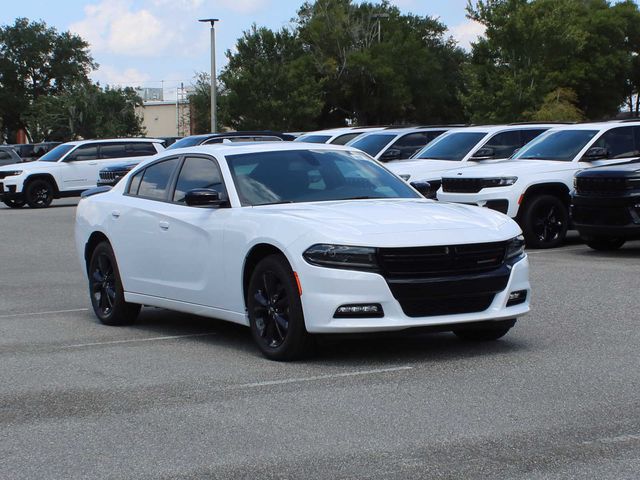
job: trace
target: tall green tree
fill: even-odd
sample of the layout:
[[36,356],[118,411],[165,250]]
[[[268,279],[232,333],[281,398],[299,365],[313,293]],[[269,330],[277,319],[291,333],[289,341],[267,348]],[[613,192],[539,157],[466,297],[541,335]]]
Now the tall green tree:
[[26,119],[32,106],[40,97],[61,94],[71,91],[75,86],[89,83],[88,75],[91,70],[97,67],[89,52],[87,43],[78,36],[67,32],[60,33],[54,28],[50,28],[43,22],[32,22],[24,18],[18,18],[13,25],[0,27],[0,99],[3,135],[13,140],[18,129],[27,127]]
[[228,64],[220,76],[220,120],[223,125],[241,130],[264,129],[286,130],[312,128],[316,126],[315,121],[322,108],[321,80],[314,75],[312,60],[306,53],[303,45],[296,33],[286,29],[274,32],[266,28],[259,28],[254,25],[237,42],[235,52],[227,51]]
[[321,122],[325,126],[336,123],[345,118],[355,119],[360,125],[375,123],[438,122],[460,121],[465,118],[459,96],[463,83],[461,66],[465,57],[464,52],[450,39],[445,36],[446,27],[436,19],[402,14],[386,0],[378,4],[368,2],[358,3],[351,0],[318,0],[306,3],[299,9],[297,21],[300,38],[313,58],[317,76],[323,78],[325,105]]
[[638,31],[640,12],[637,5],[630,0],[613,4],[605,0],[478,0],[474,5],[470,0],[467,8],[468,16],[486,26],[486,36],[474,44],[471,59],[466,71],[468,92],[465,96],[465,106],[475,122],[497,122],[520,120],[525,112],[538,111],[547,95],[561,87],[573,90],[577,96],[577,107],[588,119],[597,119],[615,114],[636,85],[632,78],[633,57],[639,52]]

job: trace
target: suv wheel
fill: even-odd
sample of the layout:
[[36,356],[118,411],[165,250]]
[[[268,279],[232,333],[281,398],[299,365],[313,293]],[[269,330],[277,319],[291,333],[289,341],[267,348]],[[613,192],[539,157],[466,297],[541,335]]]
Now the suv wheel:
[[589,237],[584,239],[586,244],[591,248],[595,250],[602,251],[611,251],[616,250],[622,247],[625,243],[625,239],[620,238],[602,237]]
[[25,194],[26,203],[32,208],[46,208],[51,204],[54,194],[54,188],[50,181],[43,179],[36,179],[31,181],[26,186],[24,195]]
[[124,298],[124,292],[114,253],[109,243],[105,241],[97,245],[92,254],[88,267],[89,287],[92,306],[95,314],[104,325],[119,326],[132,324],[138,316],[141,306],[137,304],[127,303]]
[[541,195],[527,201],[525,205],[521,223],[527,246],[533,248],[554,248],[560,246],[564,241],[568,227],[569,216],[566,205],[557,197],[553,195]]
[[25,200],[19,199],[6,199],[8,200],[3,200],[3,203],[8,207],[14,209],[22,208],[25,204]]
[[286,259],[281,255],[270,255],[259,262],[251,276],[247,297],[247,306],[252,336],[263,354],[268,358],[274,360],[292,360],[302,357],[310,351],[312,346],[312,340],[305,327],[303,311],[296,281],[292,270]]

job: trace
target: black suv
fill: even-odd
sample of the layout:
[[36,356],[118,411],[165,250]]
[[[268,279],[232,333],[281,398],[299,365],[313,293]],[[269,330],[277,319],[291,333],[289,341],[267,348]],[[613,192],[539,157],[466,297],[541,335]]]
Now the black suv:
[[587,169],[577,174],[574,181],[575,190],[572,194],[572,203],[571,212],[573,224],[590,248],[598,250],[614,250],[620,248],[627,240],[640,239],[640,160],[636,160],[627,163],[611,166]]

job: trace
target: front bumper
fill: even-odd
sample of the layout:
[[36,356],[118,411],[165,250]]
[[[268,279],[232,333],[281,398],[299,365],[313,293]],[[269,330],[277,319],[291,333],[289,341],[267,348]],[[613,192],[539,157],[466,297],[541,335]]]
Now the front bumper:
[[6,183],[0,180],[0,201],[11,200],[18,200],[23,198],[23,194],[17,191],[17,186],[14,184],[10,185],[4,184]]
[[[312,333],[350,333],[400,330],[417,327],[445,326],[473,322],[510,319],[529,313],[531,292],[528,260],[526,256],[512,265],[508,265],[505,279],[506,287],[494,294],[488,306],[480,311],[464,313],[423,316],[410,316],[405,313],[408,305],[402,305],[392,292],[387,280],[381,274],[317,267],[305,264],[298,266],[297,273],[300,279],[303,292],[302,300],[307,330]],[[380,304],[384,312],[384,317],[352,318],[333,318],[338,307],[352,304]],[[451,289],[441,300],[454,302],[459,290],[467,288],[453,276],[433,289]],[[526,300],[522,303],[507,307],[510,293],[517,291],[526,291]],[[480,278],[468,282],[484,282]]]
[[614,197],[608,196],[590,196],[574,195],[572,198],[571,215],[574,226],[583,237],[620,237],[628,239],[640,238],[640,195],[636,194],[630,195],[623,195]]
[[476,193],[460,193],[444,192],[441,188],[437,193],[437,200],[444,202],[460,203],[490,208],[515,219],[518,213],[519,206],[518,202],[519,196],[511,187],[494,187],[492,188],[486,188]]

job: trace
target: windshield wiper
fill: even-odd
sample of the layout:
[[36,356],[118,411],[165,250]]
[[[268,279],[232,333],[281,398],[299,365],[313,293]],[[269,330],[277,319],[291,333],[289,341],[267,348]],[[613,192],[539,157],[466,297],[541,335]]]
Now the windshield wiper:
[[294,203],[294,201],[290,200],[284,200],[282,201],[272,202],[268,203],[264,203],[256,205],[253,206],[277,205],[280,204],[287,204]]
[[339,199],[340,200],[352,200],[371,199],[377,199],[384,198],[386,197],[381,197],[363,196],[357,196],[355,197],[350,197]]

